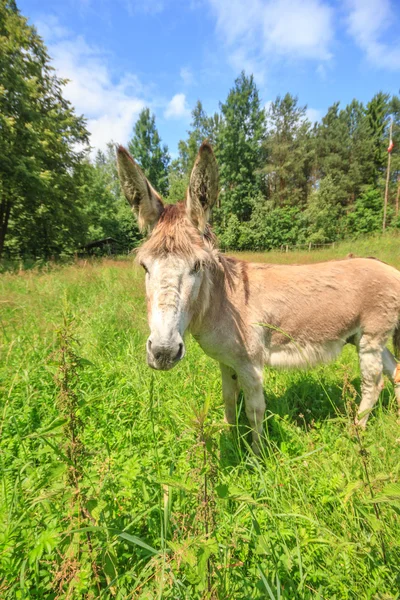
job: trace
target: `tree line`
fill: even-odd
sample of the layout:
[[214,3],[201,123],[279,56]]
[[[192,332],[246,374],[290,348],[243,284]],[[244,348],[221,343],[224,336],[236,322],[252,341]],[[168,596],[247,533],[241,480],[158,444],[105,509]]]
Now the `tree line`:
[[[127,146],[152,184],[169,203],[183,199],[194,160],[200,143],[207,138],[213,145],[220,168],[220,193],[218,205],[213,212],[213,225],[223,248],[265,250],[286,244],[323,243],[381,230],[389,135],[389,123],[393,122],[393,140],[387,221],[387,227],[399,228],[400,136],[400,96],[378,92],[366,105],[355,99],[344,108],[334,102],[319,123],[310,123],[306,110],[292,94],[281,95],[264,107],[253,76],[242,72],[215,114],[207,115],[200,100],[195,105],[186,139],[179,142],[177,159],[171,160],[167,146],[161,142],[154,116],[148,107],[140,113]],[[53,70],[43,41],[18,10],[14,0],[0,0],[0,256],[48,258],[74,254],[87,242],[108,237],[118,240],[120,249],[125,252],[139,244],[140,234],[129,207],[121,193],[116,172],[114,143],[91,159],[87,150],[91,139],[84,120],[63,96],[64,81]]]

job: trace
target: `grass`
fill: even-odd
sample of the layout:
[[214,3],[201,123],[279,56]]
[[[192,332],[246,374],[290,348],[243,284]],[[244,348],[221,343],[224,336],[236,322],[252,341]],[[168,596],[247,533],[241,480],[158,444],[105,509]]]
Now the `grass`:
[[[354,350],[347,347],[338,361],[306,372],[267,370],[264,390],[268,400],[264,454],[258,459],[248,450],[248,432],[241,401],[236,436],[224,426],[221,386],[217,365],[191,341],[184,361],[169,373],[152,372],[146,365],[144,347],[147,331],[142,274],[130,260],[91,262],[1,275],[0,452],[0,598],[156,598],[381,599],[400,599],[400,434],[393,391],[388,383],[363,435],[357,439],[352,423],[355,403],[359,402],[359,374]],[[400,268],[397,238],[388,236],[317,252],[245,255],[255,261],[286,262],[316,261],[348,254],[376,255]]]

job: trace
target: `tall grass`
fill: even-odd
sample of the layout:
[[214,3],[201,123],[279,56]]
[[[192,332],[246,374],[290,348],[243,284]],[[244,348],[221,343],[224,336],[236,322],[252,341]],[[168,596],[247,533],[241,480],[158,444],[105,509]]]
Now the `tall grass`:
[[[360,384],[356,356],[352,348],[346,348],[338,362],[305,372],[266,370],[265,390],[268,408],[265,426],[266,443],[259,459],[250,452],[247,424],[241,398],[236,435],[224,426],[220,378],[216,365],[191,341],[184,361],[169,373],[151,372],[146,365],[144,348],[147,331],[142,274],[131,261],[103,261],[1,275],[0,452],[0,598],[152,598],[393,599],[400,598],[400,432],[391,385],[387,385],[364,434],[357,438],[353,424],[354,402],[358,403]],[[301,262],[345,254],[376,255],[400,268],[397,239],[387,236],[325,252],[256,255],[255,260]]]

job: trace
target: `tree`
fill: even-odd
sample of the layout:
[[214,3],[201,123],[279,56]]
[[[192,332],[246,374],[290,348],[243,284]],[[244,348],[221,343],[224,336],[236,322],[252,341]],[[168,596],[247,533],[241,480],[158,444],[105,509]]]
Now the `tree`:
[[265,137],[265,114],[261,105],[258,91],[252,75],[248,76],[243,71],[235,81],[234,86],[230,91],[225,103],[221,104],[222,121],[218,138],[217,153],[220,171],[221,205],[225,221],[229,215],[235,214],[242,222],[250,219],[255,199],[262,187],[262,177],[260,170],[262,165],[263,151],[262,143]]
[[170,161],[167,145],[161,146],[161,140],[155,124],[155,115],[150,113],[149,108],[144,108],[140,113],[137,121],[134,127],[133,136],[128,145],[129,150],[142,169],[144,173],[156,190],[163,195],[167,195],[168,191],[168,168]]
[[388,123],[389,101],[390,96],[379,91],[371,100],[367,105],[366,114],[373,155],[373,175],[372,173],[373,182],[376,186],[378,180],[386,166],[385,137],[385,131]]
[[265,154],[267,158],[267,162],[263,170],[267,178],[267,197],[272,200],[274,206],[295,205],[302,205],[306,203],[309,190],[312,167],[312,160],[313,150],[311,136],[310,124],[306,117],[306,106],[302,107],[298,105],[298,99],[287,93],[282,99],[279,95],[269,108],[267,115],[269,131],[264,142]]
[[345,109],[339,111],[339,102],[331,106],[317,129],[315,142],[316,152],[317,178],[321,179],[329,175],[336,187],[342,206],[352,206],[360,193],[363,185],[371,183],[374,177],[373,144],[370,132],[367,115],[364,106],[354,99]]
[[81,213],[81,207],[76,200],[80,166],[88,136],[84,119],[75,115],[70,103],[63,98],[62,91],[65,82],[55,76],[54,71],[50,66],[45,46],[35,30],[18,11],[13,0],[0,0],[0,239],[0,257],[6,245],[10,252],[48,257],[66,250],[72,250],[85,233]]
[[141,238],[136,220],[121,190],[116,165],[114,144],[109,143],[106,152],[98,151],[93,163],[86,161],[83,166],[82,179],[80,190],[87,226],[86,241],[92,241],[99,238],[112,237],[119,242],[121,251],[128,251],[137,245]]
[[186,173],[190,173],[191,171],[200,146],[203,141],[207,139],[216,151],[218,133],[220,122],[220,116],[216,113],[210,117],[205,112],[201,102],[198,100],[192,112],[191,128],[188,132],[188,140],[181,149],[182,155],[187,157],[186,169]]
[[180,140],[178,144],[178,158],[171,162],[169,177],[169,182],[170,186],[169,199],[174,202],[183,199],[187,188],[191,171],[200,146],[203,141],[207,139],[211,144],[215,152],[217,152],[218,134],[221,120],[220,116],[217,112],[212,116],[208,116],[204,110],[202,103],[198,100],[192,112],[192,119],[187,141]]
[[330,174],[320,181],[318,189],[314,189],[310,195],[303,216],[308,225],[307,230],[307,240],[313,243],[323,243],[335,241],[339,237],[340,223],[340,219],[343,215],[343,210],[341,206],[336,187]]

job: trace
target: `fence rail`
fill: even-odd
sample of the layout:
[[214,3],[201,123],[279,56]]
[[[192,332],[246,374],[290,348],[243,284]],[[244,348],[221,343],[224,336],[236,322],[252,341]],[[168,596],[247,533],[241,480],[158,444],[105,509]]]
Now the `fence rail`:
[[311,242],[303,244],[288,245],[282,244],[280,247],[280,251],[283,252],[287,252],[290,250],[292,250],[300,248],[307,248],[310,252],[313,248],[318,249],[316,248],[326,247],[335,248],[335,243],[337,242],[325,243],[314,243]]

